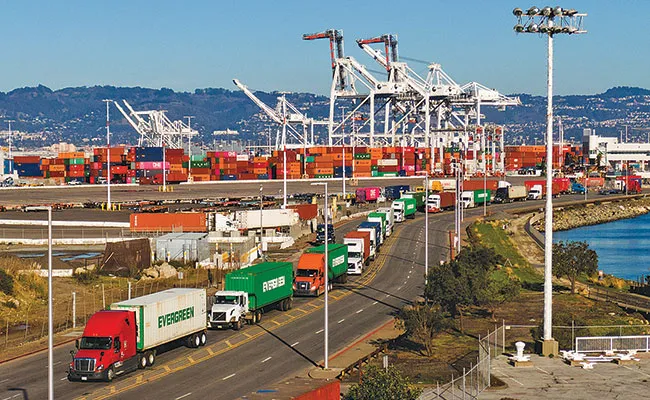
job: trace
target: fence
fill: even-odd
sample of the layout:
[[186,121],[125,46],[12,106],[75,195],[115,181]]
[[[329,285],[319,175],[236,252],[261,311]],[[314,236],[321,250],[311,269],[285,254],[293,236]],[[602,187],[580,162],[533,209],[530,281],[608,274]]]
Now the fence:
[[612,336],[590,337],[575,337],[575,352],[589,353],[593,352],[604,353],[619,351],[627,351],[631,350],[649,352],[650,350],[650,335],[645,335],[641,336]]
[[[128,299],[130,294],[131,298],[146,295],[174,287],[208,287],[210,283],[207,270],[199,269],[185,272],[183,279],[177,278],[144,280],[129,284],[125,279],[117,279],[107,282],[98,281],[82,285],[71,285],[70,278],[54,278],[53,319],[53,329],[55,333],[65,331],[74,327],[80,328],[85,324],[90,316],[96,312],[107,307],[112,303]],[[17,308],[11,318],[0,319],[0,359],[5,359],[9,357],[12,350],[47,337],[48,331],[47,327],[48,321],[47,300],[33,302],[31,306]],[[211,277],[213,283],[217,284],[223,279],[222,275],[228,271],[212,270]],[[76,293],[66,292],[61,287],[75,288]]]
[[471,363],[469,369],[463,367],[461,376],[455,377],[452,375],[451,381],[442,385],[437,384],[435,388],[429,388],[424,391],[419,398],[419,400],[432,400],[436,399],[451,400],[464,400],[477,399],[480,394],[491,385],[490,379],[491,359],[505,352],[506,326],[503,324],[483,337],[479,336],[478,345],[478,355],[476,364]]

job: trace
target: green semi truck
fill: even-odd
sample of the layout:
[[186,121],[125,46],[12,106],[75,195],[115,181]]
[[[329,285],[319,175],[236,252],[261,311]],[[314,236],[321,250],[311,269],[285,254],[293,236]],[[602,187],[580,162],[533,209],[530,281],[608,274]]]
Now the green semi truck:
[[271,309],[276,308],[284,312],[291,308],[293,299],[292,279],[293,275],[293,265],[289,262],[265,262],[228,273],[225,278],[225,290],[216,292],[214,296],[214,300],[209,317],[209,327],[214,328],[221,328],[230,327],[236,330],[240,330],[244,322],[252,324],[259,322],[263,313]]
[[[293,286],[293,289],[296,295],[314,296],[318,296],[325,291],[325,245],[320,245],[306,250],[299,259]],[[329,244],[328,249],[327,265],[328,267],[328,282],[339,282],[343,283],[347,282],[348,256],[348,246],[344,244]]]
[[424,191],[420,192],[416,191],[416,192],[411,191],[413,192],[407,192],[402,194],[402,198],[410,198],[415,199],[416,203],[416,209],[422,211],[424,210],[425,206],[426,199],[425,198],[425,193]]
[[401,198],[393,201],[392,206],[394,213],[395,222],[402,222],[409,218],[414,218],[417,210],[416,207],[416,199],[412,198]]

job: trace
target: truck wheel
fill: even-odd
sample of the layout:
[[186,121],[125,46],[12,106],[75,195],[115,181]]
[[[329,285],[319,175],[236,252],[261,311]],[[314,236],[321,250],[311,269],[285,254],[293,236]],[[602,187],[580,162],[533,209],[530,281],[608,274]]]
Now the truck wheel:
[[192,348],[197,348],[199,347],[201,342],[200,340],[200,336],[198,334],[194,334],[191,336],[192,344]]
[[112,382],[115,376],[115,373],[113,368],[112,366],[108,368],[105,373],[105,381],[108,382]]
[[242,328],[242,322],[240,318],[236,323],[233,324],[233,330],[238,331]]
[[348,277],[347,273],[346,273],[342,275],[341,279],[342,283],[347,283],[348,279]]
[[138,363],[138,367],[139,369],[143,369],[146,368],[147,364],[147,359],[146,354],[140,354],[139,357]]
[[200,335],[200,345],[202,346],[206,345],[207,341],[207,336],[206,332],[202,332]]
[[151,367],[152,366],[155,364],[156,359],[156,355],[154,351],[149,351],[145,353],[146,361],[147,366]]
[[286,299],[282,299],[278,304],[278,307],[277,307],[279,311],[286,311]]
[[260,310],[259,309],[256,313],[257,324],[258,323],[260,323],[262,319],[262,311]]

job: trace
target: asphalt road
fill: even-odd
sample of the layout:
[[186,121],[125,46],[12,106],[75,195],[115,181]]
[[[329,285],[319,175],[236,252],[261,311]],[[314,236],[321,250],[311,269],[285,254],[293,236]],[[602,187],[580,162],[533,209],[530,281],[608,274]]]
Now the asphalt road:
[[[187,184],[173,185],[173,192],[159,192],[159,187],[154,185],[111,185],[111,200],[115,202],[133,202],[145,200],[209,199],[232,197],[235,192],[237,197],[259,196],[259,188],[262,184],[264,195],[282,198],[283,180],[269,180],[254,182],[225,181]],[[82,185],[80,186],[41,187],[5,188],[0,188],[0,205],[10,206],[21,205],[35,205],[59,203],[105,202],[107,198],[107,187],[103,185]],[[346,192],[352,192],[358,187],[378,186],[382,187],[400,184],[408,184],[412,186],[423,185],[423,176],[414,177],[378,178],[358,178],[358,185],[346,184]],[[342,179],[319,179],[317,180],[299,180],[287,182],[287,194],[308,193],[322,193],[322,188],[311,186],[313,182],[328,181],[330,193],[342,193]],[[539,179],[544,179],[539,177],[514,176],[505,178],[514,184],[523,184],[524,180]]]
[[[73,344],[56,347],[54,354],[54,377],[56,398],[182,399],[233,399],[321,363],[323,359],[323,297],[316,299],[296,299],[294,309],[284,313],[273,311],[267,314],[259,326],[247,326],[241,331],[209,331],[208,346],[195,350],[182,347],[160,354],[155,366],[142,372],[135,372],[117,379],[112,383],[71,383],[66,380],[66,372]],[[420,294],[423,286],[424,250],[423,213],[414,220],[399,224],[377,259],[364,275],[332,291],[329,309],[330,342],[329,353],[333,354],[374,328],[391,319],[394,312]],[[38,354],[0,365],[0,400],[20,398],[23,392],[33,399],[47,398],[47,353]],[[447,257],[447,231],[453,229],[453,212],[430,215],[430,265]],[[544,206],[542,201],[489,206],[490,212],[527,206]],[[346,231],[354,228],[358,222],[352,220],[336,231],[340,239]],[[482,207],[466,211],[466,217],[483,214]],[[580,200],[581,196],[563,196],[562,201]]]

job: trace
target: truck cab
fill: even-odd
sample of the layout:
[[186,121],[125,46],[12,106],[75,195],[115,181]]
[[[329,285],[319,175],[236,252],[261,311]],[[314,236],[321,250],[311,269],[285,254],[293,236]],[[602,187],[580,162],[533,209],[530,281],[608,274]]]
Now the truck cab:
[[295,295],[310,296],[320,296],[320,294],[324,292],[324,284],[325,280],[324,273],[324,255],[316,253],[304,253],[299,260],[294,281],[294,286],[293,288]]
[[529,191],[527,199],[532,200],[537,200],[542,199],[543,195],[543,189],[542,185],[533,185]]
[[[102,311],[93,314],[86,325],[81,338],[76,344],[77,350],[73,354],[73,358],[68,370],[68,380],[75,381],[104,380],[110,382],[117,375],[138,369],[141,361],[136,355],[136,328],[135,313],[130,311]],[[145,357],[143,365],[147,366]]]
[[571,183],[571,190],[573,193],[584,194],[585,194],[586,190],[585,186],[584,186],[578,182],[575,182],[575,181]]
[[[316,243],[320,244],[324,244],[325,242],[325,224],[318,224],[317,226],[316,239]],[[333,224],[328,224],[327,228],[328,230],[327,235],[328,233],[328,243],[335,243],[335,235],[334,228]]]
[[392,206],[394,214],[395,221],[398,222],[403,222],[405,219],[405,203],[402,201],[395,200],[397,201],[393,201]]
[[214,300],[211,310],[208,323],[210,328],[231,328],[235,330],[241,329],[249,310],[249,304],[248,293],[241,291],[219,291],[215,293],[213,300]]
[[463,191],[461,195],[461,201],[463,205],[463,208],[471,208],[475,207],[474,194],[472,191]]
[[509,197],[508,194],[508,187],[498,187],[495,194],[494,201],[496,203],[504,203],[508,202]]
[[351,239],[345,238],[344,242],[348,247],[348,267],[347,274],[354,274],[358,275],[362,274],[365,262],[363,257],[364,253],[363,244],[363,239],[359,238]]

